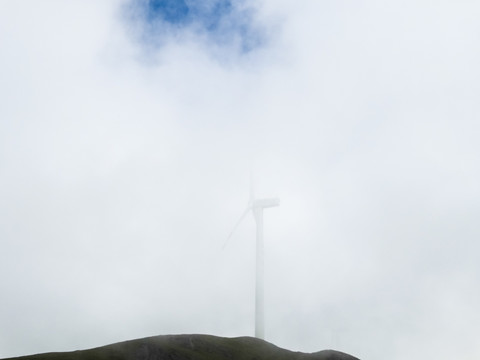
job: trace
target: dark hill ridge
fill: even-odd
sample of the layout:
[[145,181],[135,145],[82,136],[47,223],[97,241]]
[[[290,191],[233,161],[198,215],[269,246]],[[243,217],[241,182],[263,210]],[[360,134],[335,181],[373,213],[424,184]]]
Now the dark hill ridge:
[[294,352],[280,348],[272,344],[262,340],[250,337],[226,338],[207,335],[165,335],[122,342],[88,350],[58,353],[49,353],[12,358],[18,360],[360,360],[352,356],[338,351],[326,350],[314,353],[308,353]]

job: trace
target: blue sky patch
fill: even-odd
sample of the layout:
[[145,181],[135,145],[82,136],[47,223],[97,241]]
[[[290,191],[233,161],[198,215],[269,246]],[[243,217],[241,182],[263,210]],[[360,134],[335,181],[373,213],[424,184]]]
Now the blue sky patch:
[[147,10],[147,16],[149,20],[161,19],[169,23],[174,24],[182,23],[188,20],[190,13],[190,9],[184,0],[152,0],[148,2],[146,12]]
[[235,46],[242,53],[249,52],[263,43],[263,37],[259,27],[254,24],[252,9],[247,10],[241,7],[243,0],[131,0],[131,9],[137,14],[136,21],[140,21],[141,28],[143,32],[141,39],[148,46],[160,46],[168,36],[187,30],[191,32],[197,33],[216,45],[228,47]]

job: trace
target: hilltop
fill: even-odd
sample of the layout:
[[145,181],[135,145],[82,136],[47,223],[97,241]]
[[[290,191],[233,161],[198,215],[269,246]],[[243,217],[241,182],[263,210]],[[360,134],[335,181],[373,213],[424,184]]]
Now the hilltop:
[[225,338],[207,335],[165,335],[127,341],[87,350],[68,352],[49,353],[11,358],[17,360],[226,360],[350,360],[359,360],[352,356],[338,351],[326,350],[313,353],[304,353],[285,350],[265,341],[250,337]]

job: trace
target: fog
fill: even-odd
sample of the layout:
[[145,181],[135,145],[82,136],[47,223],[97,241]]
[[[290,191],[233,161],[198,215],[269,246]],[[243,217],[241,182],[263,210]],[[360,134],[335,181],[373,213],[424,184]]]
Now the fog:
[[265,340],[287,349],[309,352],[332,348],[366,359],[477,359],[480,353],[477,336],[480,330],[479,249],[479,162],[480,4],[469,1],[294,1],[274,0],[216,1],[233,7],[214,13],[208,8],[197,9],[180,22],[159,17],[147,20],[140,1],[26,1],[2,0],[0,10],[0,358],[44,352],[84,349],[124,340],[163,334],[204,333],[222,336],[253,336],[255,283],[255,221],[248,215],[223,249],[224,242],[249,201],[249,172],[253,172],[258,197],[280,197],[281,206],[265,210]]

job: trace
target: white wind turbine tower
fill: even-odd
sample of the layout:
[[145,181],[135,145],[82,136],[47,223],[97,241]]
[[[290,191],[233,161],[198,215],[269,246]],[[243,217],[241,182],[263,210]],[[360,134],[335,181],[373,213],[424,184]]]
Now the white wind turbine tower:
[[253,181],[251,176],[250,178],[250,198],[246,208],[242,215],[227,238],[224,247],[235,231],[240,224],[250,211],[252,211],[256,224],[256,275],[255,298],[255,338],[264,339],[264,253],[263,230],[263,210],[267,208],[279,206],[279,198],[271,198],[255,199],[253,187]]

